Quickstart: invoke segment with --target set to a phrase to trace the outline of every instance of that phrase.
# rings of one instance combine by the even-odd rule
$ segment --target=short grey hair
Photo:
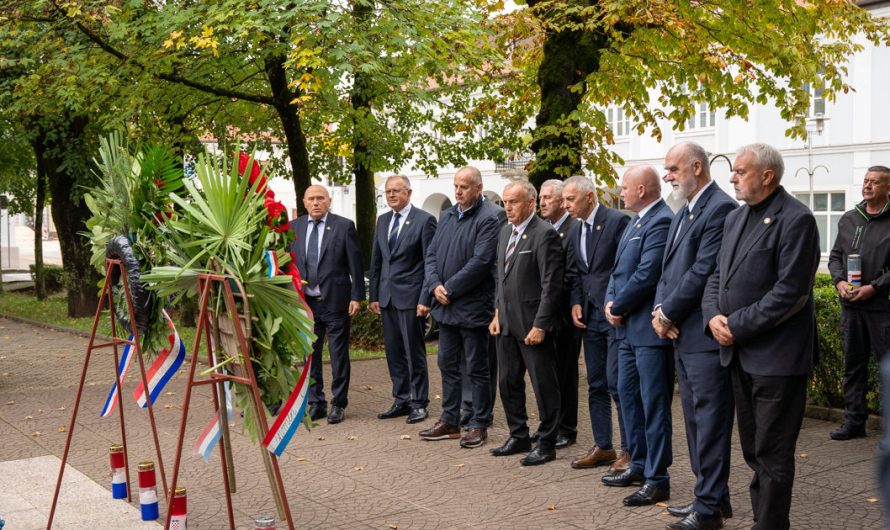
[[[596,194],[596,188],[592,180],[585,176],[579,175],[572,176],[565,180],[563,185],[566,186],[572,185],[576,187],[579,192],[586,193],[592,192]]]
[[[505,186],[504,192],[514,187],[519,187],[523,189],[529,199],[537,200],[537,191],[533,185],[527,180],[522,179],[518,180],[512,181]]]
[[[479,169],[473,166],[464,166],[457,171],[455,175],[462,173],[466,173],[470,175],[472,179],[473,184],[477,185],[482,184],[482,177],[481,173]]]
[[[406,189],[411,190],[411,182],[407,177],[403,175],[398,174],[396,175],[392,175],[386,178],[384,185],[391,180],[396,179],[400,179],[404,185]]]
[[[545,181],[541,184],[540,188],[541,194],[545,187],[549,187],[556,193],[561,196],[564,185],[564,181],[557,179],[550,179]]]
[[[742,147],[737,152],[737,157],[751,151],[755,156],[755,163],[758,168],[763,169],[769,169],[773,171],[777,182],[780,182],[784,172],[784,163],[782,155],[776,148],[764,143],[753,143]]]
[[[690,141],[684,141],[677,144],[676,146],[681,148],[685,159],[690,163],[697,161],[701,162],[702,169],[704,174],[710,176],[710,161],[707,151],[698,143]]]

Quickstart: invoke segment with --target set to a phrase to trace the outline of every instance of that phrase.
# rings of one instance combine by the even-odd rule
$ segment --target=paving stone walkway
[[[295,523],[300,528],[364,528],[387,529],[430,528],[580,528],[660,529],[673,520],[662,507],[624,508],[620,500],[632,491],[601,485],[602,470],[571,470],[569,462],[592,445],[585,398],[581,400],[578,445],[559,451],[557,461],[530,469],[519,465],[519,457],[493,458],[486,450],[505,441],[507,430],[499,402],[489,441],[482,449],[461,449],[456,441],[424,442],[416,434],[434,420],[409,427],[402,419],[379,421],[375,415],[392,403],[385,361],[375,360],[354,362],[349,404],[344,423],[331,426],[323,422],[309,433],[301,427],[280,461]],[[81,337],[0,318],[0,463],[50,455],[61,456],[87,342]],[[832,529],[876,529],[884,527],[876,480],[877,431],[865,439],[834,443],[827,435],[836,425],[807,418],[798,445],[797,472],[791,518],[793,528]],[[109,490],[108,445],[120,441],[117,418],[100,419],[99,411],[114,377],[110,351],[93,356],[68,464]],[[210,395],[203,387],[194,395],[187,428],[181,484],[188,488],[190,529],[227,528],[221,472],[217,452],[208,464],[189,450],[212,413]],[[251,528],[251,515],[275,512],[258,445],[253,445],[235,418],[233,444],[237,490],[234,499],[237,528]],[[168,479],[171,472],[184,392],[184,374],[174,380],[155,407]],[[690,470],[679,399],[674,399],[672,502],[690,501],[694,479]],[[727,521],[727,528],[749,528],[753,524],[747,488],[751,476],[734,437],[730,488],[736,517]],[[127,434],[134,482],[136,461],[155,459],[146,412],[137,410],[130,399],[125,404]],[[431,361],[431,412],[434,419],[439,414],[440,377]],[[16,510],[2,493],[12,487],[8,476],[0,476],[0,515]],[[123,395],[128,398],[135,386],[138,370],[131,370]],[[73,515],[60,508],[57,517],[70,521]],[[529,411],[535,410],[529,391]]]

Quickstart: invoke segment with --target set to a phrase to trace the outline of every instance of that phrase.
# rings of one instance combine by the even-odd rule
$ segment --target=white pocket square
[[[518,254],[525,254],[530,253],[533,251],[531,250],[525,250],[523,251],[519,251]]]
[[[634,237],[629,240],[631,241],[637,240],[641,239],[641,236],[636,236],[638,237]]]

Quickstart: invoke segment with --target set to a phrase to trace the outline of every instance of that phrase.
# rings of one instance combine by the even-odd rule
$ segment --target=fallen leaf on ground
[[[363,471],[364,469],[364,467],[362,466],[356,466],[352,469],[355,471]]]
[[[58,407],[57,410],[62,411],[66,410],[66,407],[62,406],[60,407]]]
[[[555,504],[551,504],[549,505],[548,506],[548,510],[553,511],[557,509],[557,505]]]
[[[25,420],[32,420],[33,418],[34,417],[29,415],[25,417]]]
[[[17,402],[13,401],[9,401],[5,404],[9,405],[13,405]]]
[[[324,441],[325,439],[325,437],[323,436],[319,437],[318,438],[319,441]]]
[[[165,404],[164,407],[165,409],[169,409],[173,408],[173,405],[171,404]]]
[[[396,524],[389,524],[388,527],[393,530],[397,530],[398,529],[398,525]]]
[[[410,440],[411,438],[411,436],[406,434],[404,434],[400,436],[401,441],[402,440]]]
[[[441,396],[437,394],[437,395],[434,396],[434,399],[441,399]]]
[[[170,396],[175,396],[176,394],[176,392],[169,391],[164,394]]]
[[[871,503],[875,503],[879,502],[879,499],[875,497],[870,497],[866,499],[866,502]]]
[[[42,409],[38,409],[37,413],[38,411],[38,413],[42,413],[45,411]]]
[[[658,502],[657,501],[656,506],[661,507],[666,507],[668,506],[667,503],[663,502]]]
[[[369,391],[373,390],[373,387],[370,385],[365,385],[364,384],[363,389]]]
[[[808,453],[802,453],[799,455],[801,459],[808,459],[809,456]]]
[[[351,435],[347,437],[347,440],[351,440],[350,441],[358,439],[355,437],[357,436]]]
[[[462,463],[460,464],[456,464],[455,467],[460,468],[466,467],[464,466],[466,465]]]
[[[36,431],[31,433],[31,436],[37,437],[42,435],[42,433],[38,431]]]
[[[67,431],[65,430],[67,430],[65,426],[61,426],[58,428],[58,432],[62,433]]]
[[[301,462],[306,460],[306,458],[304,457],[297,457],[297,459],[296,460]]]

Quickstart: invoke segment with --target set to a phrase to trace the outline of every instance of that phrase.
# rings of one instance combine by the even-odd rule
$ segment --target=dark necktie
[[[680,218],[674,238],[672,242],[672,246],[675,245],[679,238],[683,226],[689,215],[688,204],[683,207],[680,216]]]
[[[310,287],[318,286],[319,240],[319,225],[324,221],[320,220],[310,220],[313,225],[308,241],[307,256],[307,282]]]
[[[507,247],[505,257],[505,272],[509,270],[515,250],[516,244],[518,237],[518,230],[514,228],[512,234],[511,238]]]
[[[400,213],[396,212],[394,215],[393,221],[389,236],[389,247],[391,253],[394,249],[397,241],[399,227]]]
[[[593,252],[593,227],[592,223],[585,222],[586,236],[585,246],[586,252],[587,261],[588,265],[592,262]]]

